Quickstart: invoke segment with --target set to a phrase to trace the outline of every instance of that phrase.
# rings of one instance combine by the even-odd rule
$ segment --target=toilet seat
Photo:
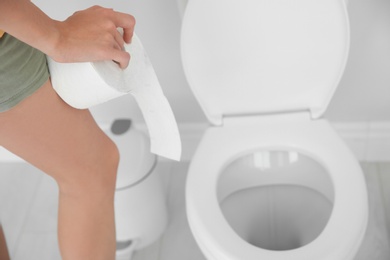
[[[292,259],[314,259],[318,260],[327,259],[335,259],[352,260],[364,235],[368,217],[367,198],[366,188],[361,168],[354,157],[330,126],[326,120],[271,123],[270,122],[257,124],[251,123],[240,125],[209,128],[204,135],[190,166],[186,187],[187,213],[192,231],[200,247],[209,259],[222,260],[252,260],[265,259],[269,260]],[[334,186],[334,206],[329,220],[323,232],[312,242],[302,247],[293,250],[279,251],[264,250],[248,243],[235,233],[225,219],[219,205],[216,192],[217,182],[222,170],[229,162],[242,155],[252,151],[267,150],[292,150],[307,155],[322,164],[328,171]]]
[[[183,19],[181,35],[181,53],[184,71],[190,87],[209,121],[214,125],[222,125],[224,116],[237,116],[258,114],[279,113],[308,110],[314,119],[319,118],[325,112],[342,76],[348,58],[350,34],[348,15],[344,1],[340,0],[275,0],[271,1],[267,0],[199,0],[188,2]]]

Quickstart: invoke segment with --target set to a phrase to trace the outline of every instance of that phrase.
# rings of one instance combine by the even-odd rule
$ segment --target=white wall
[[[349,9],[351,28],[351,44],[349,60],[344,75],[325,116],[334,121],[390,121],[390,1],[386,0],[349,0]]]
[[[390,121],[390,0],[350,0],[349,7],[351,26],[351,48],[349,61],[345,73],[325,116],[333,121]],[[136,32],[140,37],[152,61],[165,93],[171,104],[178,121],[182,123],[193,122],[205,122],[206,120],[191,92],[185,79],[181,65],[179,49],[179,42],[181,15],[187,0],[145,0],[139,1],[121,0],[36,0],[34,2],[51,16],[58,19],[64,19],[75,11],[97,4],[109,7],[113,7],[117,10],[133,14],[137,20]],[[131,98],[129,95],[116,101],[116,115],[130,117],[137,121],[142,120],[139,110]],[[111,103],[93,109],[94,114],[104,121],[110,120],[112,116]]]

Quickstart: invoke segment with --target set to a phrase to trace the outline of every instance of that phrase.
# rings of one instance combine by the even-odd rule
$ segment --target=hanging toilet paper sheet
[[[123,70],[113,61],[88,62],[84,63],[59,63],[47,57],[53,87],[60,97],[71,106],[80,109],[88,108],[126,94],[131,94],[135,99],[142,113],[146,123],[151,141],[151,152],[174,160],[180,160],[181,152],[181,141],[176,121],[169,103],[162,90],[152,65],[138,37],[135,34],[132,39],[132,43],[125,46],[126,51],[130,53],[131,59],[128,67]]]

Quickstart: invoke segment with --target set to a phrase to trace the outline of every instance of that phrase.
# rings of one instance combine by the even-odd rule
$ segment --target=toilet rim
[[[305,126],[305,131],[296,131],[292,134],[284,134],[280,132],[272,136],[261,137],[262,135],[256,131],[257,135],[256,145],[247,134],[243,135],[237,132],[235,137],[233,131],[230,135],[233,140],[245,136],[233,145],[226,143],[222,152],[214,155],[211,163],[203,164],[215,151],[209,149],[207,142],[218,138],[218,134],[205,136],[203,142],[202,147],[192,162],[188,175],[187,188],[187,212],[190,225],[200,245],[211,247],[208,251],[213,253],[215,259],[234,259],[241,260],[243,256],[248,260],[263,258],[271,260],[279,259],[284,257],[292,259],[351,259],[357,249],[364,234],[367,222],[367,199],[366,188],[360,166],[352,154],[332,130],[328,126],[310,127]],[[295,151],[308,156],[323,165],[327,170],[334,186],[334,203],[332,213],[326,226],[320,235],[315,240],[304,246],[296,249],[283,251],[272,251],[256,247],[248,243],[235,233],[224,217],[218,202],[216,189],[219,176],[227,163],[241,155],[254,150],[275,150],[275,148]],[[344,189],[347,183],[350,189]],[[326,139],[326,147],[322,139]],[[326,149],[330,145],[334,149]]]

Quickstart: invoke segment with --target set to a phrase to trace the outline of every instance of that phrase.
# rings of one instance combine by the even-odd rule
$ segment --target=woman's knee
[[[54,90],[49,80],[44,85],[14,108],[0,115],[0,145],[18,155],[55,179],[59,186],[61,192],[75,192],[97,190],[102,193],[112,192],[115,186],[116,174],[119,158],[118,149],[111,139],[101,130],[88,110],[72,108],[59,97]]]
[[[116,178],[120,155],[116,144],[110,139],[107,137],[101,141],[99,146],[93,150],[74,164],[70,172],[64,173],[59,177],[56,180],[59,186],[61,192],[70,193],[77,195],[85,192],[93,194],[97,193],[106,195],[113,194],[115,190]]]
[[[93,174],[96,178],[97,185],[99,182],[103,182],[103,184],[110,184],[115,185],[117,173],[120,157],[119,151],[116,145],[112,140],[107,137],[105,141],[105,145],[103,145],[96,158],[92,158],[89,163],[94,166],[90,174]]]

